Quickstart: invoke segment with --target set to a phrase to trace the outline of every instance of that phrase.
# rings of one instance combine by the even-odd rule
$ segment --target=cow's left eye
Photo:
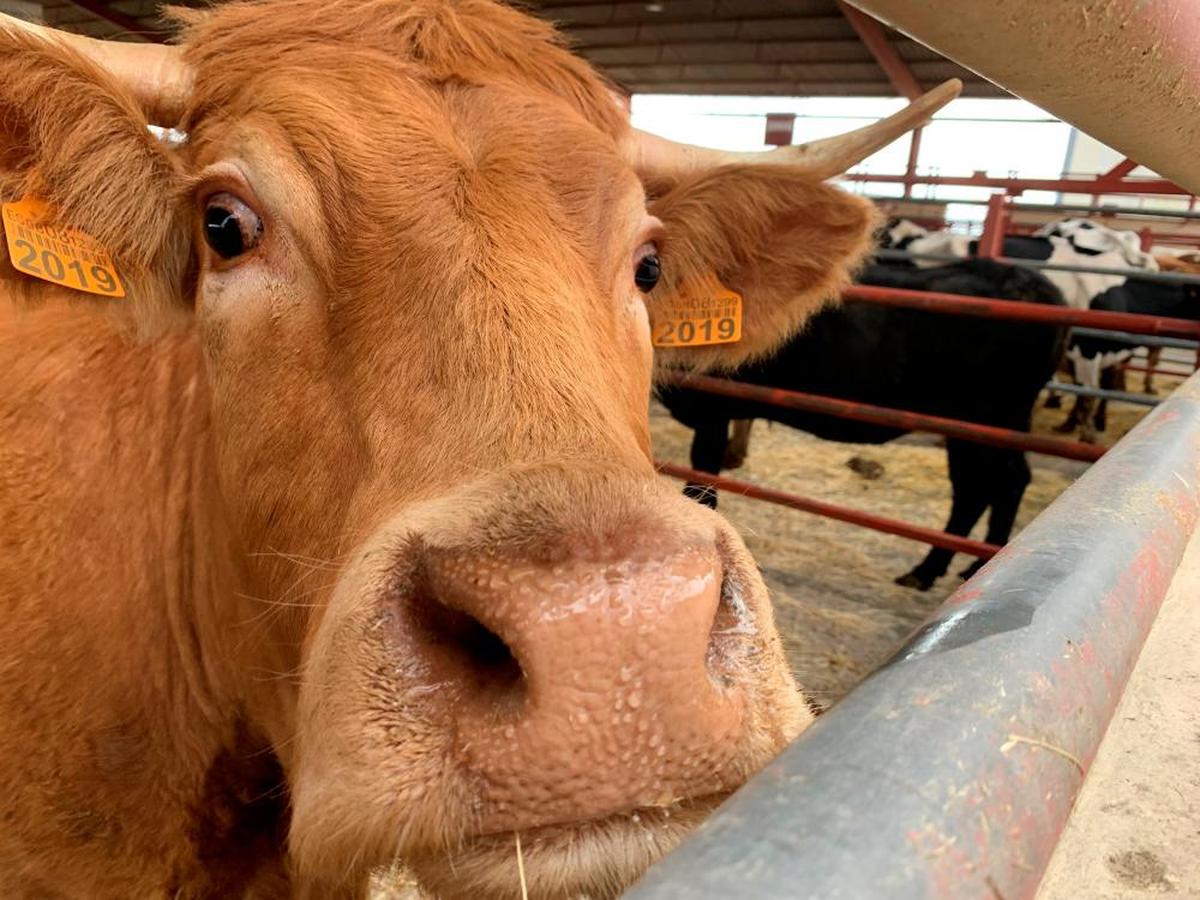
[[[244,202],[230,193],[217,193],[207,201],[204,212],[203,230],[205,241],[214,252],[223,259],[230,260],[243,254],[257,245],[262,235],[263,225],[259,216]]]
[[[644,293],[650,292],[657,284],[661,276],[661,265],[656,246],[650,245],[640,256],[636,265],[634,279],[638,289]]]

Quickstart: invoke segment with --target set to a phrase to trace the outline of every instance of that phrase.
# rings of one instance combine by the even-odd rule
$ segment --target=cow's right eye
[[[661,263],[658,255],[657,248],[654,244],[646,244],[638,253],[635,265],[634,280],[638,289],[644,293],[648,293],[654,289],[661,277]]]
[[[248,205],[230,193],[217,193],[207,200],[204,214],[203,229],[205,241],[214,252],[223,259],[228,260],[241,256],[258,244],[263,232],[263,224],[260,218]]]

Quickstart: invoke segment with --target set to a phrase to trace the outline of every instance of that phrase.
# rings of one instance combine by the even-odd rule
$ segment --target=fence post
[[[995,258],[1003,256],[1003,246],[1005,231],[1007,223],[1007,196],[1002,193],[994,193],[989,198],[982,232],[978,245],[977,255],[981,258]]]

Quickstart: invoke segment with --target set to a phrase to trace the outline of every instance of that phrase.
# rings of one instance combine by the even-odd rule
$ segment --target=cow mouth
[[[644,821],[648,823],[667,822],[674,816],[687,815],[697,810],[706,810],[705,815],[730,796],[734,791],[725,790],[679,800],[663,805],[638,807],[615,813],[608,813],[588,819],[577,819],[539,823],[536,827],[519,831],[524,836],[536,837],[547,834],[556,834],[566,829],[586,829],[598,827],[613,822],[628,821],[637,826]],[[487,829],[478,832],[478,839],[489,839],[501,837],[511,841],[515,831],[511,828]]]
[[[726,791],[678,801],[666,807],[638,808],[589,820],[540,825],[529,831],[482,833],[468,839],[451,853],[410,861],[414,872],[435,896],[445,899],[521,896],[521,876],[523,872],[529,897],[550,900],[585,897],[594,900],[618,896],[651,865],[676,846],[702,822],[733,792]]]

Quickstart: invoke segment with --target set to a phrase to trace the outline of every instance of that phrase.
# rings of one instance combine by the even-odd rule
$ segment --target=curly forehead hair
[[[568,101],[587,121],[613,136],[627,128],[626,116],[617,103],[613,87],[585,61],[570,52],[554,25],[506,5],[489,0],[347,0],[337,3],[336,15],[329,15],[328,0],[251,0],[223,4],[209,12],[174,9],[175,18],[184,25],[185,59],[204,75],[198,82],[194,108],[202,108],[237,89],[220,77],[223,70],[243,77],[248,70],[267,68],[324,54],[356,50],[398,64],[429,83],[450,82],[517,86]],[[269,47],[264,46],[264,33],[270,33]]]

